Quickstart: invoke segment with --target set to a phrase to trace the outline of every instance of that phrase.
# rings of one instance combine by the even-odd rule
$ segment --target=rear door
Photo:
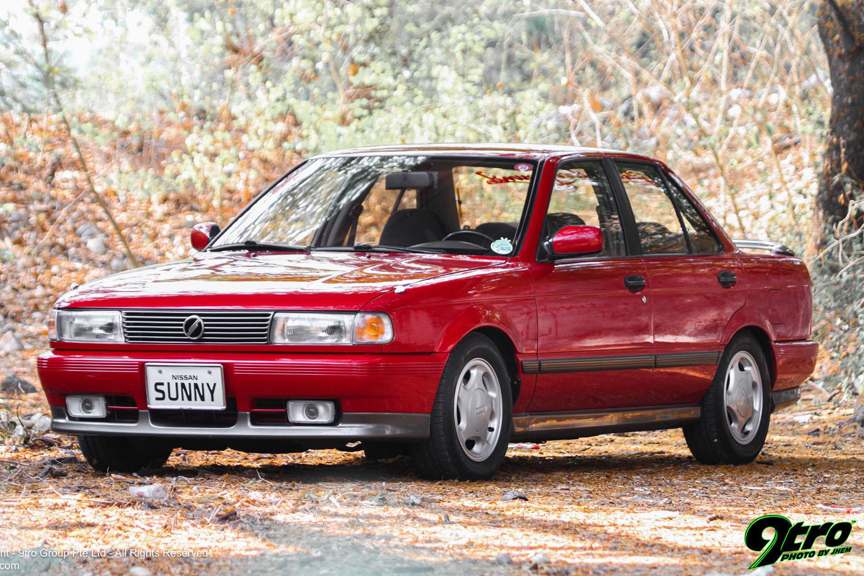
[[[653,363],[650,289],[646,281],[647,269],[638,257],[630,257],[620,210],[621,198],[613,188],[607,168],[614,168],[611,163],[598,161],[564,162],[558,167],[547,213],[542,243],[552,237],[561,227],[569,225],[590,225],[600,227],[604,237],[604,247],[601,253],[541,263],[533,267],[538,319],[538,360],[523,363],[524,372],[538,374],[535,392],[528,410],[532,412],[559,412],[606,409],[649,405],[656,402],[651,393]]]
[[[684,191],[670,180],[662,169],[656,164],[616,161],[619,182],[625,192],[634,218],[643,260],[646,266],[653,299],[653,326],[655,362],[655,389],[664,404],[691,404],[699,401],[711,383],[722,348],[722,333],[734,313],[744,304],[745,294],[739,281],[741,275],[736,256],[723,253],[722,245],[697,207]]]

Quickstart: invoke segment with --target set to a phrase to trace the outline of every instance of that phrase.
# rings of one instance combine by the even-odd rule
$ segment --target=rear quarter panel
[[[812,296],[810,275],[804,263],[796,257],[773,255],[759,255],[740,253],[740,265],[747,292],[746,305],[733,315],[725,331],[723,343],[727,343],[741,329],[755,327],[762,329],[768,336],[771,347],[769,358],[772,374],[772,389],[777,390],[798,386],[807,380],[815,368],[818,345],[809,340],[812,321]]]
[[[810,275],[805,265],[799,258],[773,255],[764,256],[748,254],[742,254],[740,258],[741,267],[747,283],[747,306],[757,309],[769,328],[772,339],[777,341],[804,340],[810,336],[812,320],[812,295]]]

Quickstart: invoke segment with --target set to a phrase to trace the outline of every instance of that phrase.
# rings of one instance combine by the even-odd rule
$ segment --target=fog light
[[[329,401],[289,401],[287,405],[289,422],[297,424],[330,424],[334,422],[335,418],[335,406],[333,402]]]
[[[105,418],[107,414],[105,398],[101,396],[66,396],[66,403],[67,411],[70,416],[78,418]]]

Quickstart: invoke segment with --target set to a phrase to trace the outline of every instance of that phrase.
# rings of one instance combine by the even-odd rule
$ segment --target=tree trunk
[[[860,0],[824,0],[818,11],[818,30],[827,55],[833,91],[832,107],[826,146],[824,170],[820,182],[816,200],[819,223],[820,245],[824,245],[832,229],[849,214],[850,201],[864,186],[864,3]]]

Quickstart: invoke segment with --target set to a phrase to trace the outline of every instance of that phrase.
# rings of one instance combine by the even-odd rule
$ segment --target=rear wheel
[[[758,341],[749,334],[742,334],[734,338],[726,348],[711,387],[702,402],[702,414],[699,421],[684,427],[684,434],[693,456],[700,462],[707,464],[740,464],[752,462],[761,451],[768,431],[771,408],[769,372],[763,351]]]
[[[146,443],[134,441],[127,438],[110,436],[78,436],[78,442],[82,452],[88,464],[96,470],[102,472],[114,471],[119,472],[134,472],[144,469],[151,469],[158,468],[164,465],[174,448],[157,443]]]
[[[442,376],[431,415],[430,436],[426,441],[412,446],[412,456],[421,475],[428,478],[473,480],[488,478],[500,467],[508,446],[512,406],[510,381],[506,366],[500,352],[491,340],[482,335],[472,334],[462,341],[451,353]]]

